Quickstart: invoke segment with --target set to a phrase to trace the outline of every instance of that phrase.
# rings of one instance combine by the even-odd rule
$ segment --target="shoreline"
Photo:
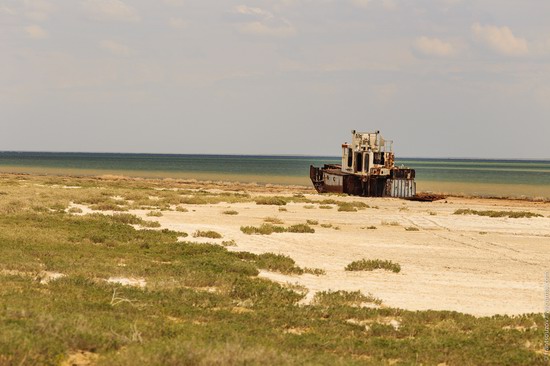
[[[276,186],[282,189],[296,189],[316,193],[308,177],[305,182],[301,176],[292,182],[287,182],[289,177],[284,176],[264,182],[264,178],[272,178],[277,176],[249,176],[234,174],[207,174],[183,172],[174,176],[166,175],[166,172],[160,171],[141,176],[140,172],[132,171],[108,170],[74,169],[38,168],[29,170],[25,168],[17,167],[10,171],[5,171],[0,168],[0,175],[72,178],[78,179],[85,178],[108,180],[122,180],[174,181],[183,183],[212,184],[217,184],[224,186],[236,184],[246,186],[252,186],[272,188]],[[481,187],[482,191],[489,192],[491,187],[495,187],[494,183],[482,185],[469,183],[427,182],[419,180],[417,184],[417,192],[422,193],[438,194],[448,197],[495,200],[504,200],[534,202],[550,202],[550,187],[546,187],[547,195],[534,194],[530,195],[490,194],[492,193],[479,194],[467,192],[467,185]],[[526,185],[505,185],[516,189],[529,188],[538,192],[538,186]],[[238,180],[244,177],[257,177],[263,179],[241,180]],[[453,187],[462,187],[461,192],[449,190]],[[448,189],[436,189],[448,186]]]

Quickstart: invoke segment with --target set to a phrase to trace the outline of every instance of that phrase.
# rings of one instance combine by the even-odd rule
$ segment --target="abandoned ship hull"
[[[360,176],[348,173],[342,171],[341,165],[333,164],[327,164],[322,168],[310,166],[310,177],[317,192],[322,193],[340,193],[360,196],[379,197],[389,197],[410,198],[416,195],[415,171],[412,169],[390,169],[388,175],[382,175]]]

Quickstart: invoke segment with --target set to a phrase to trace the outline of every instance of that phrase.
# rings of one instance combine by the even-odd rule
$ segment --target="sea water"
[[[0,172],[84,175],[103,175],[107,174],[140,177],[197,179],[202,180],[218,180],[297,185],[310,185],[309,172],[309,165],[321,166],[326,163],[340,163],[339,157],[305,156],[262,156],[240,155],[202,155],[82,153],[20,152],[0,152]],[[416,170],[417,190],[422,191],[489,196],[535,197],[550,198],[550,160],[505,160],[402,158],[396,160],[396,166],[404,165]]]

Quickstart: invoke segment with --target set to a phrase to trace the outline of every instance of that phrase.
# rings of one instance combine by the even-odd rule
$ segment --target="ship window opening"
[[[356,171],[362,171],[363,163],[363,158],[362,153],[357,153],[356,156]]]
[[[374,164],[383,165],[384,165],[384,153],[382,152],[376,152],[378,153],[374,153],[374,157],[373,162]]]
[[[348,157],[347,166],[351,168],[353,165],[353,153],[351,148],[348,148]]]

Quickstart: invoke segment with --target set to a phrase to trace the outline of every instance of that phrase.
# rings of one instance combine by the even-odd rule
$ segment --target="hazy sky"
[[[418,157],[550,158],[550,0],[508,0],[290,0],[270,1],[146,0],[0,0],[0,150],[279,154],[340,154],[340,144],[350,139],[350,130],[378,130],[393,141],[397,156]]]

